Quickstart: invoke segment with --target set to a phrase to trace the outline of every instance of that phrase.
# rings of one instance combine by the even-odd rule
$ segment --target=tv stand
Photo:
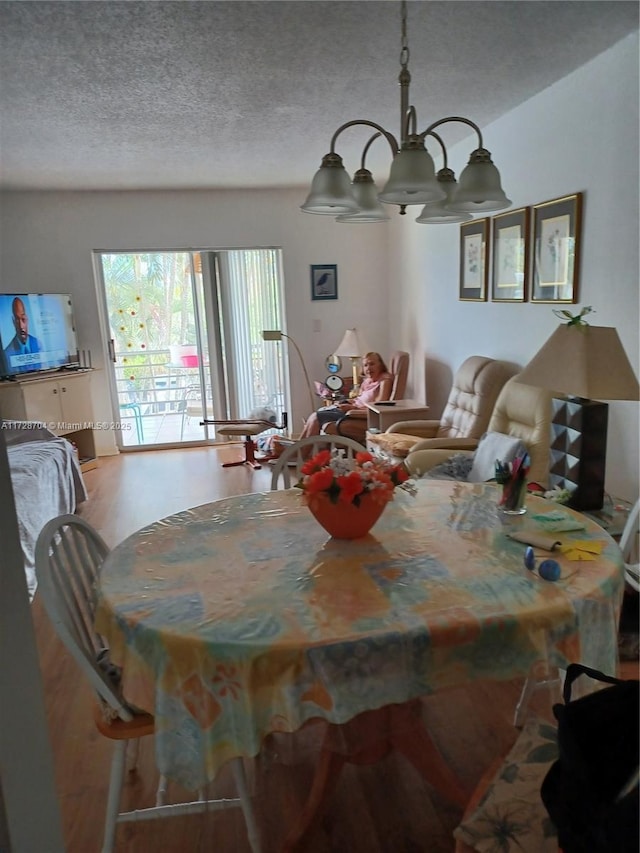
[[[65,372],[63,376],[56,370],[39,376],[15,377],[14,381],[0,384],[0,416],[8,420],[23,420],[40,422],[57,435],[65,437],[73,444],[77,451],[81,469],[85,471],[98,467],[93,430],[94,420],[91,399],[91,370]]]

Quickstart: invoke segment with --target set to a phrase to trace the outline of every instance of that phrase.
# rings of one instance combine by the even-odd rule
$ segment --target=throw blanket
[[[74,512],[78,504],[87,499],[87,494],[77,460],[69,442],[50,433],[51,438],[31,440],[29,434],[38,435],[36,431],[21,429],[18,443],[13,443],[6,430],[8,456],[22,550],[24,555],[26,573],[30,599],[32,599],[36,586],[35,563],[35,543],[42,528],[47,521],[60,515]]]
[[[424,478],[466,481],[473,464],[473,454],[455,454],[431,469],[424,475]]]

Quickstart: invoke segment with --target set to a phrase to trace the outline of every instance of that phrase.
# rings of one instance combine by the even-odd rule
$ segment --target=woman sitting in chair
[[[350,411],[366,408],[366,404],[376,402],[389,400],[393,385],[393,377],[386,366],[381,356],[376,352],[369,352],[363,357],[362,364],[364,378],[359,388],[358,394],[353,399],[336,405],[322,407],[308,417],[299,438],[304,438],[320,434],[323,426],[336,422],[342,418]]]

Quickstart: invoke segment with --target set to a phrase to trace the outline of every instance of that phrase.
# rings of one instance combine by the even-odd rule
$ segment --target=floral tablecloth
[[[267,732],[296,730],[314,716],[340,724],[363,712],[483,678],[510,678],[527,673],[534,664],[564,665],[574,660],[615,673],[617,623],[623,587],[623,562],[618,546],[596,523],[574,513],[586,528],[561,535],[563,540],[602,539],[603,552],[588,561],[573,562],[559,555],[563,578],[552,584],[523,565],[524,546],[506,536],[507,529],[536,529],[535,515],[551,508],[540,498],[528,498],[529,513],[505,526],[497,511],[498,490],[492,485],[420,480],[415,495],[399,490],[368,537],[346,541],[330,539],[304,506],[297,490],[250,494],[208,504],[168,517],[137,532],[112,551],[103,566],[96,626],[109,643],[113,662],[124,667],[124,692],[129,702],[155,713],[157,721],[156,752],[159,770],[192,789],[213,778],[221,765],[231,757],[256,755]]]

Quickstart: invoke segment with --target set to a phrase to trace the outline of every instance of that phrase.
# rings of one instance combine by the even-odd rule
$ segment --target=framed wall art
[[[530,215],[529,208],[525,207],[492,217],[493,231],[492,235],[493,249],[492,287],[491,292],[492,302],[524,302],[527,297],[529,260],[529,227]]]
[[[338,298],[337,271],[337,265],[311,265],[311,300],[335,300]]]
[[[556,303],[573,303],[577,302],[582,202],[582,192],[556,199],[533,206],[533,276],[531,302]]]
[[[488,267],[488,218],[483,218],[460,224],[460,272],[459,301],[486,301],[487,297]]]

